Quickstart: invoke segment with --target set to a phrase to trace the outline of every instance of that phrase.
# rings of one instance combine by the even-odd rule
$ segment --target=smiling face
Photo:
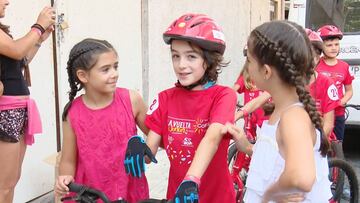
[[[204,76],[206,69],[204,58],[203,58],[201,49],[195,45],[189,43],[189,42],[181,40],[173,40],[171,44],[171,53],[173,66],[175,74],[181,85],[186,86],[192,85],[200,80]],[[193,90],[199,90],[203,88],[200,84],[193,88]]]
[[[8,5],[9,5],[9,1],[7,0],[0,0],[0,18],[3,18],[5,15],[5,10]]]
[[[96,63],[89,71],[79,70],[78,76],[84,85],[86,90],[99,92],[100,93],[113,93],[116,89],[116,85],[118,78],[118,59],[117,54],[113,51],[108,51],[110,52],[105,52],[99,55]]]
[[[340,48],[340,40],[337,38],[332,39],[324,40],[323,45],[323,52],[326,57],[331,58],[336,58],[339,52]]]

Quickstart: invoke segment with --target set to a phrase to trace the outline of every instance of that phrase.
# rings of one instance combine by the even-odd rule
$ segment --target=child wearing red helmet
[[[342,32],[335,26],[331,25],[326,25],[320,28],[319,28],[318,32],[323,41],[323,56],[320,60],[316,68],[316,71],[331,78],[334,82],[337,88],[340,101],[338,106],[335,110],[335,124],[334,131],[336,136],[338,140],[342,141],[344,137],[345,121],[344,115],[345,111],[344,107],[346,103],[350,100],[353,94],[352,81],[354,78],[349,71],[349,65],[345,62],[337,58],[340,50],[339,42],[343,36]],[[345,89],[345,91],[342,90]]]
[[[200,14],[186,14],[174,21],[163,35],[164,42],[170,45],[173,67],[178,80],[174,87],[160,92],[150,107],[145,122],[150,131],[145,144],[140,139],[130,139],[128,145],[128,153],[126,157],[125,166],[132,175],[137,176],[143,172],[143,158],[145,153],[151,157],[156,153],[160,144],[164,146],[170,162],[170,168],[167,193],[167,197],[177,203],[200,202],[206,203],[235,202],[235,194],[232,181],[227,166],[227,150],[231,137],[227,134],[223,134],[221,130],[227,122],[233,123],[236,104],[236,93],[230,88],[216,84],[221,67],[225,67],[228,64],[223,62],[223,54],[225,50],[225,40],[221,28],[208,16]],[[136,148],[144,149],[138,153],[133,153]],[[141,160],[135,163],[131,160]],[[148,153],[150,148],[152,153]]]

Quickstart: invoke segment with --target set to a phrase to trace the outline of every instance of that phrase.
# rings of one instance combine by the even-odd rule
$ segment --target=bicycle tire
[[[358,180],[355,172],[351,165],[344,160],[338,159],[330,159],[328,162],[329,166],[329,170],[332,170],[330,169],[336,167],[342,170],[346,177],[348,178],[350,190],[350,203],[358,203],[359,201],[359,189]],[[340,202],[341,197],[343,192],[343,188],[340,192],[336,190],[335,194],[333,194],[333,200]]]

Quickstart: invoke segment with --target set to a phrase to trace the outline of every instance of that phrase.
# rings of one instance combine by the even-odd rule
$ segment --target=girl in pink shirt
[[[67,65],[70,89],[69,96],[69,103],[65,106],[63,116],[63,141],[62,154],[59,169],[59,177],[57,178],[55,190],[56,194],[61,196],[67,194],[70,189],[66,186],[72,181],[95,188],[103,192],[111,200],[122,198],[131,203],[135,203],[140,200],[148,198],[149,192],[146,177],[136,178],[126,175],[123,163],[125,155],[127,140],[137,134],[136,124],[145,134],[149,131],[144,124],[146,107],[139,94],[135,91],[116,87],[118,76],[118,58],[117,53],[111,44],[104,40],[90,39],[85,39],[74,46],[71,51]],[[75,99],[76,93],[84,87],[85,93]]]
[[[170,162],[170,167],[167,194],[167,198],[179,203],[216,203],[223,202],[230,203],[235,202],[235,194],[232,181],[228,170],[226,157],[230,136],[222,134],[221,130],[226,122],[234,122],[234,115],[236,103],[236,94],[231,88],[215,84],[217,80],[221,67],[228,65],[222,61],[225,48],[224,36],[220,27],[208,16],[201,14],[185,14],[173,22],[163,35],[164,40],[170,47],[174,71],[178,80],[175,87],[160,92],[149,108],[145,123],[150,129],[145,145],[138,137],[129,139],[127,157],[125,164],[128,173],[134,176],[141,177],[144,170],[143,164],[144,154],[152,157],[157,151],[160,144],[164,146]]]

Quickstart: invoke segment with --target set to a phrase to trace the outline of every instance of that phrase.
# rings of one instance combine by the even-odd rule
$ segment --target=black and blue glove
[[[198,185],[198,184],[191,180],[184,180],[180,185],[177,190],[174,197],[173,202],[174,203],[197,203],[199,202]]]
[[[157,161],[152,153],[150,149],[145,143],[142,137],[136,135],[134,136],[133,136],[129,139],[125,156],[124,164],[125,168],[127,174],[131,173],[130,174],[135,177],[141,177],[143,172],[145,172],[145,160],[144,158],[146,154],[149,157],[152,162],[157,163]]]

